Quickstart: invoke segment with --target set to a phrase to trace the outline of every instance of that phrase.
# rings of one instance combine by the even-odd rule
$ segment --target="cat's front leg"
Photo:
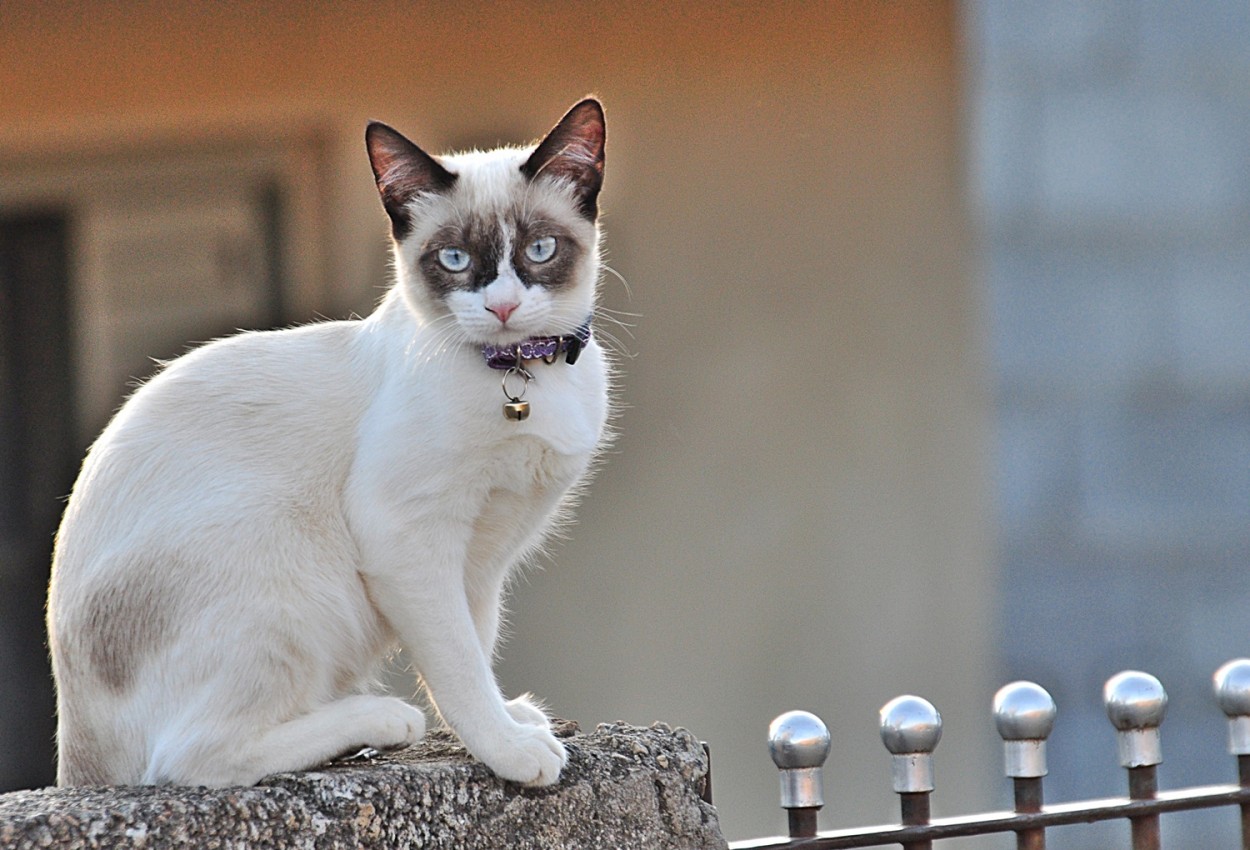
[[[504,573],[501,569],[490,581],[467,582],[469,608],[483,651],[488,659],[493,659],[498,638],[504,586]],[[550,721],[546,713],[531,694],[524,694],[504,704],[508,714],[519,723],[549,729]]]
[[[567,758],[563,745],[551,733],[544,715],[527,699],[506,704],[499,690],[473,620],[458,569],[435,567],[417,577],[408,572],[376,570],[364,575],[372,600],[396,631],[413,660],[440,714],[470,752],[502,778],[531,786],[555,784]]]
[[[470,611],[481,646],[488,660],[493,659],[498,638],[504,581],[502,576],[485,590],[472,583],[468,584],[468,599]],[[505,703],[508,714],[519,723],[546,728],[550,726],[549,718],[532,694],[524,694]]]

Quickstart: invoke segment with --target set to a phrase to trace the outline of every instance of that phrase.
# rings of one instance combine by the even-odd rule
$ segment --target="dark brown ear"
[[[412,229],[407,204],[419,194],[446,192],[454,185],[457,177],[397,131],[382,122],[372,121],[367,125],[365,139],[370,161],[382,202],[391,220],[395,239],[401,239]]]
[[[588,98],[575,105],[547,135],[522,167],[522,171],[528,179],[532,180],[541,175],[556,177],[569,181],[574,188],[580,209],[585,216],[593,221],[597,216],[597,199],[603,179],[605,136],[605,121],[602,107],[596,99]]]

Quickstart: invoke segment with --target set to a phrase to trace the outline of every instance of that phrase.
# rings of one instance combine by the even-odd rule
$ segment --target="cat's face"
[[[604,144],[603,112],[595,100],[585,100],[574,107],[535,149],[508,148],[433,159],[388,126],[371,123],[365,137],[381,197],[392,223],[400,285],[408,305],[424,319],[452,325],[465,341],[505,345],[531,336],[570,333],[586,321],[592,309],[598,270],[597,198],[602,179]]]

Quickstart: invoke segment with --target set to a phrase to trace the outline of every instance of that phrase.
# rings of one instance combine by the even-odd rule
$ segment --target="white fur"
[[[575,365],[537,363],[527,394],[533,413],[525,422],[505,420],[499,372],[485,368],[479,344],[574,330],[591,312],[598,269],[598,229],[576,212],[569,187],[555,180],[524,184],[517,169],[528,151],[512,149],[442,160],[459,178],[451,196],[423,196],[412,204],[415,231],[396,247],[397,284],[368,319],[238,335],[204,346],[173,362],[130,398],[89,452],[60,530],[49,599],[49,632],[58,687],[60,784],[251,784],[270,773],[307,768],[359,747],[395,748],[419,740],[426,726],[421,712],[400,700],[367,693],[378,660],[397,642],[408,650],[440,713],[470,751],[503,778],[537,786],[556,782],[566,756],[542,712],[525,698],[505,703],[491,670],[505,585],[517,561],[540,544],[571,488],[583,478],[604,434],[608,393],[605,357],[593,339]],[[416,261],[429,229],[461,209],[502,210],[521,193],[528,214],[554,216],[571,228],[586,251],[573,287],[557,290],[523,287],[509,266],[486,288],[435,299],[420,281]],[[485,309],[490,299],[520,302],[506,326]]]

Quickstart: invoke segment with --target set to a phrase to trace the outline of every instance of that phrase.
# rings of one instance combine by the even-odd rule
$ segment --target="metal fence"
[[[1237,758],[1239,783],[1158,791],[1156,766],[1162,762],[1159,729],[1167,709],[1167,694],[1156,677],[1137,671],[1122,672],[1106,682],[1103,695],[1108,716],[1116,730],[1120,763],[1127,771],[1127,796],[1046,806],[1043,802],[1043,777],[1047,774],[1046,743],[1056,716],[1056,704],[1045,690],[1032,682],[1015,682],[1000,689],[994,698],[993,713],[1004,747],[1005,773],[1014,786],[1014,810],[930,820],[929,794],[934,790],[933,753],[941,737],[942,720],[934,705],[917,696],[900,696],[886,704],[880,711],[880,735],[893,760],[893,788],[900,800],[900,819],[898,824],[817,832],[817,815],[823,804],[822,769],[831,745],[827,726],[812,713],[795,711],[778,716],[769,727],[769,750],[780,772],[781,806],[788,812],[789,836],[733,842],[730,850],[764,850],[768,848],[828,850],[900,844],[907,850],[928,850],[937,839],[1014,832],[1018,850],[1044,850],[1047,828],[1109,820],[1128,820],[1132,850],[1160,850],[1159,817],[1166,813],[1226,806],[1240,806],[1242,850],[1250,850],[1250,659],[1237,659],[1222,666],[1214,675],[1215,697],[1229,724],[1229,752]]]

